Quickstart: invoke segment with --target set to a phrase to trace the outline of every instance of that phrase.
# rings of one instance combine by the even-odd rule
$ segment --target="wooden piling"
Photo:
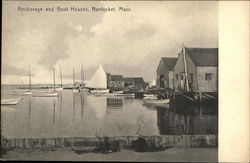
[[[201,103],[202,101],[202,94],[203,93],[199,92],[199,99]]]

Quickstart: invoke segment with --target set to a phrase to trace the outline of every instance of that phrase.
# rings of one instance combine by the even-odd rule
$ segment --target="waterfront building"
[[[107,74],[108,78],[108,86],[109,88],[113,88],[117,89],[115,88],[119,89],[124,88],[124,80],[122,75],[117,75]]]
[[[174,86],[176,91],[181,91],[183,90],[197,92],[218,92],[218,48],[191,48],[183,46],[182,50],[181,51],[179,55],[178,53],[178,59],[174,67]]]
[[[137,89],[141,89],[146,88],[146,83],[142,77],[134,77],[130,78],[124,78],[124,83],[125,87],[132,87]]]
[[[174,87],[174,67],[176,63],[177,59],[178,58],[162,57],[160,61],[156,71],[157,75],[157,77],[156,84],[158,88],[169,88],[173,89]]]

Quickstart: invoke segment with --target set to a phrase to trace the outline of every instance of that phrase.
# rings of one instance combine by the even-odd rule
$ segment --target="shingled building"
[[[169,88],[173,89],[174,87],[174,67],[176,63],[177,59],[178,58],[174,58],[162,57],[160,61],[156,71],[157,75],[157,77],[156,86],[160,88]]]
[[[188,81],[188,87],[190,90],[188,91],[201,92],[217,92],[218,90],[218,48],[193,48],[183,47],[178,57],[178,59],[174,67],[174,81],[175,89],[176,91],[181,90],[186,90],[187,83]],[[187,73],[187,79],[189,80],[185,80],[185,70]],[[185,68],[185,64],[183,63],[186,63],[186,71]],[[184,56],[185,53],[185,58]]]

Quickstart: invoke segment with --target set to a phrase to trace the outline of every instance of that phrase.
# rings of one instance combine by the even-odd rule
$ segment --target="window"
[[[206,73],[205,76],[205,80],[211,80],[212,78],[212,73]]]
[[[182,78],[179,80],[183,80],[184,79],[184,75],[179,76]]]
[[[176,76],[176,81],[178,81],[178,73]]]

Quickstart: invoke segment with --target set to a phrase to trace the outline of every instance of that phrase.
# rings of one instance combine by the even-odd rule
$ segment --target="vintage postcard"
[[[133,161],[156,162],[219,162],[218,146],[220,142],[219,135],[219,83],[220,70],[219,57],[219,2],[214,1],[83,1],[3,1],[2,32],[1,111],[1,160],[83,161]]]

